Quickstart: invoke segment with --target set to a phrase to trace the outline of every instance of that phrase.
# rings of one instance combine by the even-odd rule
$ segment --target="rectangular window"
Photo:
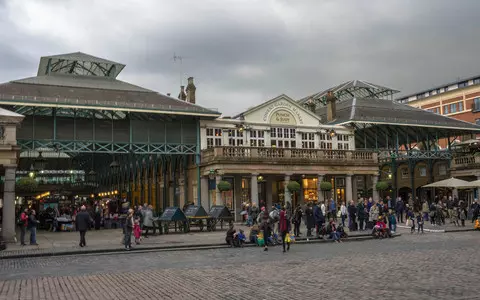
[[[401,175],[402,179],[408,178],[409,176],[409,172],[407,168],[403,168],[401,171]]]
[[[462,82],[458,84],[458,88],[461,88],[466,87],[468,82],[464,81],[466,82]]]
[[[447,166],[445,164],[441,164],[440,166],[439,164],[439,175],[443,176],[447,174]]]
[[[443,108],[443,114],[446,115],[444,114],[449,114],[449,108],[448,110],[449,106],[448,105],[444,105]]]
[[[243,129],[242,131],[235,129],[230,129],[228,133],[229,137],[229,146],[243,146]]]
[[[480,84],[480,78],[476,78],[478,79],[474,79],[473,84]]]
[[[250,133],[250,146],[255,147],[264,147],[265,145],[265,140],[264,136],[265,132],[262,130],[251,130]]]
[[[475,123],[476,125],[480,125],[480,119],[475,119]]]
[[[463,106],[463,102],[458,102],[458,112],[462,112],[464,110]]]
[[[419,173],[421,177],[426,177],[427,175],[426,171],[426,167],[420,167],[419,169]]]
[[[206,129],[207,143],[207,148],[209,148],[217,146],[222,146],[222,129],[214,128],[208,128]]]
[[[480,111],[480,98],[475,98],[473,104],[473,106],[472,111],[475,112]]]
[[[271,128],[271,147],[288,148],[296,148],[296,130],[292,128]]]
[[[314,144],[315,134],[313,133],[302,133],[302,148],[305,149],[311,149],[315,148],[315,142]]]
[[[457,106],[456,103],[452,103],[454,104],[450,104],[450,113],[456,113]]]

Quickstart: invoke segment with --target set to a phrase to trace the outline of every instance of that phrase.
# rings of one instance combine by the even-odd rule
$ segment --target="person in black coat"
[[[77,229],[80,233],[80,241],[79,246],[82,247],[86,246],[85,236],[86,232],[90,226],[93,221],[87,211],[85,206],[81,206],[81,211],[77,214],[76,219],[76,227]]]
[[[312,205],[313,204],[309,203],[305,211],[306,218],[307,236],[307,237],[311,237],[312,235],[312,228],[316,227],[315,226],[315,221],[313,213]]]
[[[325,221],[325,219],[321,209],[319,205],[321,203],[319,203],[314,206],[313,213],[315,222],[316,230],[316,237],[319,238],[321,233],[322,228]]]

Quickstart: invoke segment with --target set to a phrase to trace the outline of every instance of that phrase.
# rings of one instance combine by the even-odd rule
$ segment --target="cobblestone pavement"
[[[200,299],[298,299],[302,298],[339,299],[473,299],[479,298],[478,283],[480,260],[478,253],[480,242],[477,231],[441,234],[407,235],[398,238],[385,240],[371,240],[357,243],[294,245],[289,253],[283,254],[280,247],[274,247],[264,253],[261,248],[225,249],[202,251],[163,252],[138,254],[132,253],[109,255],[90,255],[0,260],[0,299]]]

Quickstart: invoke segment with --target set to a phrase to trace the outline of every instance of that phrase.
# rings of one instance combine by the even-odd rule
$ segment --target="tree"
[[[290,181],[287,186],[287,189],[292,192],[296,192],[300,190],[300,184],[296,181]]]
[[[224,202],[223,200],[224,196],[224,192],[230,191],[231,189],[231,183],[227,181],[220,181],[217,185],[217,189],[221,192],[222,202],[223,204]]]
[[[35,192],[38,186],[38,184],[36,180],[30,177],[23,177],[19,179],[16,184],[16,189],[23,192],[31,192],[29,193]]]
[[[378,183],[377,181],[376,188],[377,190],[382,192],[382,199],[383,197],[383,191],[387,190],[389,186],[388,182],[384,181],[379,181]]]
[[[324,200],[325,202],[327,197],[327,192],[332,190],[333,187],[331,183],[332,182],[324,181],[320,183],[320,188],[322,192],[323,190]]]

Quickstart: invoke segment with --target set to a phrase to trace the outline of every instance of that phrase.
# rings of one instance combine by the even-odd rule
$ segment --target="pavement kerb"
[[[87,250],[65,251],[60,251],[58,252],[52,251],[40,253],[34,253],[16,254],[0,256],[0,260],[5,259],[30,258],[40,257],[63,256],[78,255],[99,254],[134,253],[151,252],[174,251],[201,250],[208,250],[213,249],[228,248],[228,246],[223,243],[219,243],[217,244],[208,244],[186,245],[159,246],[157,247],[138,247],[134,248],[130,251],[126,251],[122,247],[110,249],[97,249]],[[367,234],[363,235],[359,235],[347,238],[343,242],[348,242],[368,240],[375,239],[372,235]],[[295,244],[329,243],[333,241],[324,239],[311,239],[307,241],[306,238],[295,241]],[[257,247],[253,244],[245,244],[245,247]],[[397,233],[392,237],[398,237],[402,234]]]
[[[470,228],[466,229],[424,229],[424,232],[439,233],[447,233],[464,232],[468,232],[475,231],[477,230],[473,228]],[[412,228],[410,226],[398,225],[397,226],[399,228],[408,229]]]

